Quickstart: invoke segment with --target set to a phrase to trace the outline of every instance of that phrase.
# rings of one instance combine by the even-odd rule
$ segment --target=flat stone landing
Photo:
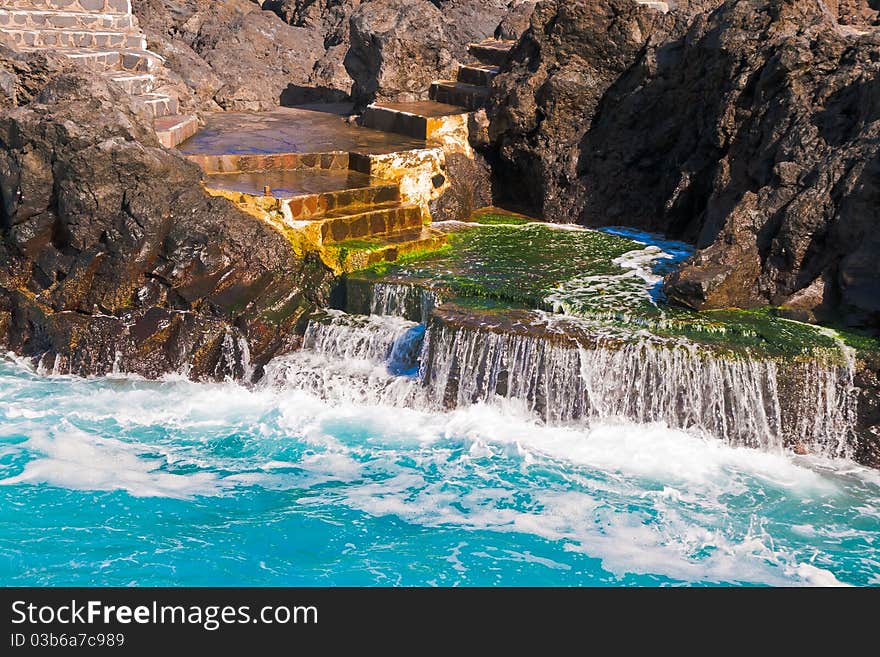
[[[368,175],[347,169],[342,170],[330,169],[316,171],[307,169],[301,170],[277,169],[279,170],[248,171],[231,174],[216,174],[207,176],[205,181],[208,188],[219,189],[253,195],[268,196],[275,198],[284,199],[298,196],[368,188],[378,183]]]
[[[426,148],[426,140],[350,125],[345,119],[351,112],[351,105],[329,105],[286,108],[264,113],[218,113],[207,118],[205,128],[178,148],[187,155],[305,153],[346,152],[367,155],[378,155]]]
[[[447,235],[431,228],[428,204],[446,188],[444,149],[425,140],[353,125],[347,119],[352,107],[345,105],[324,105],[282,109],[264,113],[220,113],[207,117],[205,128],[179,147],[182,152],[204,170],[204,185],[209,194],[226,198],[246,212],[284,233],[296,253],[314,252],[337,273],[350,272],[404,256],[443,247]]]

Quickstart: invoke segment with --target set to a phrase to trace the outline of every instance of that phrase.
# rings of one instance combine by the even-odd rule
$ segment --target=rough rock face
[[[321,99],[321,90],[310,91],[315,64],[326,54],[320,30],[288,25],[271,11],[265,11],[252,0],[133,0],[132,5],[152,49],[166,58],[168,65],[192,91],[198,102],[198,109],[252,111],[271,109],[284,102],[288,104]]]
[[[799,318],[839,319],[854,325],[880,327],[880,238],[878,234],[878,85],[880,34],[871,31],[861,36],[839,28],[827,6],[818,0],[752,0],[685,4],[665,16],[627,0],[581,0],[572,3],[549,0],[538,5],[531,30],[514,52],[514,63],[497,80],[490,110],[491,129],[509,188],[525,191],[525,200],[551,220],[573,220],[592,225],[626,224],[694,240],[700,249],[693,261],[667,282],[671,298],[697,308],[790,304]]]
[[[492,205],[493,197],[491,170],[484,158],[478,154],[472,159],[460,153],[446,154],[445,163],[445,176],[450,184],[448,189],[437,199],[429,204],[433,221],[465,221],[472,217],[476,210]]]
[[[349,47],[349,25],[351,15],[363,0],[263,0],[262,7],[266,10],[273,11],[287,23],[298,28],[303,28],[318,34],[322,41],[325,52],[316,60],[308,81],[318,94],[322,90],[329,99],[340,99],[342,95],[348,96],[351,90],[352,82],[345,68],[343,61]]]
[[[456,67],[456,61],[450,47],[441,12],[432,4],[424,1],[400,0],[380,0],[362,4],[351,18],[351,44],[345,58],[345,68],[354,81],[352,95],[356,105],[363,106],[375,100],[383,100],[403,102],[425,99],[432,80],[451,77]]]
[[[468,59],[467,44],[492,37],[498,31],[509,34],[524,26],[523,16],[529,12],[532,3],[519,0],[363,0],[352,13],[350,21],[350,46],[345,58],[345,67],[354,82],[352,96],[359,107],[375,100],[401,102],[427,99],[431,82],[440,79],[454,79],[458,64]]]
[[[876,468],[880,468],[880,357],[874,355],[858,362],[856,366],[856,374],[854,382],[859,391],[858,406],[858,429],[857,452],[854,456],[858,462]]]
[[[833,16],[837,17],[839,23],[845,25],[866,25],[877,24],[878,18],[878,8],[880,4],[875,0],[825,0],[826,5]]]
[[[183,97],[185,109],[206,111],[227,110],[258,111],[282,105],[348,100],[354,83],[356,99],[363,104],[374,99],[408,100],[426,97],[431,81],[455,73],[455,60],[467,57],[467,43],[490,37],[497,32],[511,39],[525,28],[534,2],[527,0],[223,0],[131,0],[152,49],[165,57],[172,72],[166,83]],[[353,24],[356,38],[352,41]]]
[[[77,374],[104,374],[114,369],[155,377],[170,371],[187,371],[195,378],[243,377],[295,343],[295,324],[314,303],[322,302],[329,276],[321,264],[296,259],[284,237],[223,200],[206,196],[200,185],[200,171],[177,154],[159,147],[153,132],[128,107],[126,97],[97,78],[79,73],[68,64],[40,55],[24,56],[0,51],[3,111],[0,115],[0,257],[0,343],[18,353],[38,359],[43,366]]]
[[[508,7],[508,12],[502,19],[496,28],[494,38],[508,40],[516,40],[520,38],[530,26],[530,21],[537,2],[536,0],[513,0]]]
[[[446,33],[448,37],[450,50],[458,60],[465,61],[468,57],[467,44],[493,37],[501,29],[512,39],[518,38],[528,26],[528,16],[536,3],[522,0],[431,0],[440,11]]]

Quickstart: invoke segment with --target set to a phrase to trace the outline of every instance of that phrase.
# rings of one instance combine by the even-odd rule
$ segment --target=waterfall
[[[334,310],[309,322],[303,341],[303,349],[318,354],[335,359],[380,362],[386,361],[394,349],[395,344],[413,330],[420,325],[399,317],[370,315],[369,317],[350,315]]]
[[[331,311],[311,321],[307,327],[302,350],[274,360],[266,367],[264,380],[268,385],[299,389],[334,403],[341,403],[422,407],[421,388],[417,379],[425,329],[423,325],[393,316],[360,316]]]
[[[435,291],[413,284],[409,284],[378,282],[371,286],[370,312],[372,315],[405,317],[410,319],[417,318],[422,324],[426,323],[433,308],[441,304],[442,300]]]
[[[605,344],[597,338],[591,344],[557,335],[521,335],[440,324],[428,333],[421,375],[430,395],[448,408],[489,401],[497,397],[520,400],[550,424],[614,417],[639,422],[663,422],[678,428],[699,430],[733,444],[776,450],[794,444],[830,456],[846,456],[855,419],[855,400],[851,369],[822,359],[784,361],[752,358],[747,354],[716,354],[689,343],[656,343],[646,340],[623,344]]]
[[[616,418],[642,423],[664,422],[673,427],[700,431],[732,444],[772,450],[793,446],[831,457],[849,456],[856,411],[851,367],[820,356],[783,359],[751,357],[748,353],[721,353],[687,342],[659,342],[644,337],[628,341],[594,335],[566,322],[514,329],[456,323],[440,312],[433,315],[427,327],[395,316],[356,316],[334,311],[309,323],[302,351],[274,361],[265,370],[269,385],[293,387],[337,403],[382,404],[438,411],[504,398],[518,401],[548,424],[562,424]]]
[[[237,329],[227,328],[221,344],[221,352],[215,370],[217,374],[224,375],[229,378],[240,378],[246,381],[252,380],[255,369],[251,361],[251,355],[249,345],[246,338]]]
[[[327,400],[363,404],[389,404],[436,412],[501,399],[513,400],[548,424],[568,424],[615,418],[640,423],[663,422],[674,428],[698,431],[735,445],[772,450],[792,447],[832,457],[850,457],[855,436],[857,393],[853,381],[853,364],[832,350],[791,357],[756,355],[745,349],[728,349],[616,327],[605,322],[524,310],[482,313],[446,302],[418,281],[376,281],[367,277],[348,279],[344,307],[313,318],[306,331],[302,351],[269,363],[266,373],[268,384],[300,388]]]

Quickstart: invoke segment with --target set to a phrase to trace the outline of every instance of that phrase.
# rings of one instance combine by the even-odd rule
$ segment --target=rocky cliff
[[[160,148],[151,129],[132,110],[127,96],[106,85],[100,77],[85,75],[66,61],[40,55],[23,56],[2,49],[0,59],[0,262],[0,343],[50,369],[84,375],[106,373],[114,369],[155,377],[171,371],[185,371],[195,378],[246,377],[276,354],[295,347],[295,327],[302,314],[324,300],[329,273],[320,263],[297,259],[283,236],[224,200],[207,196],[200,183],[201,172],[176,153]]]
[[[321,83],[314,80],[315,63],[326,54],[321,31],[288,25],[272,12],[264,10],[252,0],[132,0],[132,6],[147,37],[150,48],[164,57],[179,86],[188,91],[192,109],[204,111],[230,110],[257,111],[275,108],[289,95],[293,101],[300,101],[299,88],[317,87],[306,100],[333,98],[333,90],[320,92]]]
[[[880,238],[878,234],[878,85],[880,34],[870,26],[876,15],[867,2],[824,3],[819,0],[678,1],[668,14],[629,0],[543,0],[533,16],[531,28],[518,45],[507,69],[496,80],[489,112],[499,165],[497,173],[520,200],[553,221],[575,221],[591,225],[627,224],[690,239],[700,247],[695,259],[667,281],[667,292],[676,301],[696,308],[786,306],[795,317],[880,328]]]
[[[266,110],[281,105],[344,101],[352,96],[361,106],[374,100],[408,100],[426,97],[431,82],[455,71],[456,61],[465,58],[467,44],[500,34],[515,37],[525,29],[534,2],[530,0],[223,0],[132,0],[133,8],[149,40],[150,48],[164,56],[182,95],[190,99],[190,108],[205,111],[227,110],[246,111]]]

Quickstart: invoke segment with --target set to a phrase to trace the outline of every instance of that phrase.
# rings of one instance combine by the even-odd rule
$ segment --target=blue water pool
[[[880,476],[847,461],[824,461],[736,448],[661,426],[609,422],[587,427],[542,427],[513,405],[477,406],[448,413],[427,413],[397,408],[326,403],[294,389],[125,379],[88,380],[39,376],[8,359],[0,365],[0,580],[5,585],[455,585],[880,584]]]

